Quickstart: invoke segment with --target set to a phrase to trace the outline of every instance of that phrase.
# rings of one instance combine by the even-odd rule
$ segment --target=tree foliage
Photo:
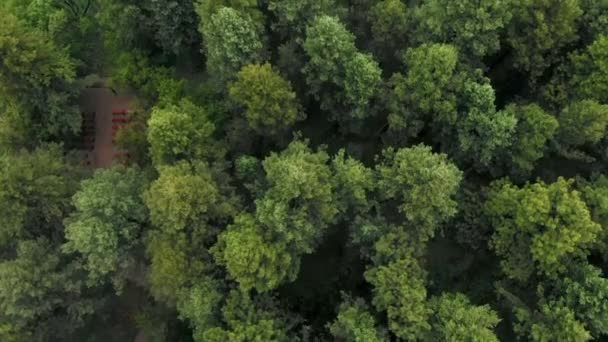
[[[592,221],[589,210],[578,191],[571,189],[573,182],[560,178],[554,183],[548,185],[541,182],[527,185],[521,188],[505,182],[499,182],[495,184],[486,205],[486,211],[495,230],[491,243],[493,249],[500,258],[503,271],[509,278],[524,282],[536,273],[555,278],[565,271],[567,261],[588,255],[590,245],[601,231],[601,226]]]
[[[381,79],[381,71],[377,63],[370,55],[357,51],[355,44],[355,38],[337,18],[328,16],[319,16],[307,28],[303,47],[309,59],[304,71],[311,93],[321,101],[321,105],[324,110],[332,112],[332,118],[338,120],[337,112],[346,111],[346,115],[341,120],[360,119],[369,115],[368,107],[372,98],[376,95]],[[340,92],[330,91],[335,87],[339,88]]]
[[[237,79],[230,87],[230,98],[245,109],[245,115],[251,128],[260,134],[273,135],[288,128],[297,121],[303,119],[296,98],[296,94],[292,91],[291,84],[275,71],[270,64],[260,64],[245,65],[237,75]]]
[[[79,88],[76,84],[75,63],[64,49],[55,45],[52,40],[47,39],[40,31],[30,28],[22,21],[0,7],[0,18],[3,29],[0,35],[0,54],[2,58],[0,62],[0,95],[2,99],[0,107],[13,106],[14,110],[14,115],[4,117],[11,129],[20,130],[21,138],[18,142],[24,144],[31,144],[31,140],[47,140],[79,132],[81,122],[79,113],[75,103]]]
[[[176,105],[172,104],[153,108],[148,124],[147,138],[153,160],[158,165],[171,164],[183,159],[196,159],[210,156],[216,151],[213,145],[212,136],[216,127],[209,119],[205,109],[195,105],[189,101],[185,100]]]
[[[415,15],[420,31],[416,36],[419,40],[425,41],[446,42],[453,44],[461,51],[466,51],[476,57],[481,57],[495,53],[500,47],[500,36],[505,27],[509,24],[512,15],[509,2],[492,0],[486,1],[463,1],[455,2],[447,0],[433,0],[425,2],[418,7]]]
[[[488,305],[480,306],[473,306],[467,297],[459,293],[448,293],[431,299],[429,305],[434,314],[431,319],[432,333],[428,338],[429,340],[456,341],[499,341],[493,330],[500,321],[496,313]]]
[[[217,80],[222,83],[233,79],[239,70],[244,66],[251,63],[260,62],[263,56],[263,50],[264,46],[262,34],[259,30],[254,21],[247,15],[228,7],[222,7],[215,13],[210,18],[209,22],[204,24],[201,30],[204,40],[204,49],[206,53],[206,58],[207,71]]]
[[[138,170],[117,167],[96,172],[92,179],[83,180],[81,188],[74,196],[73,201],[76,210],[67,221],[65,235],[67,242],[64,246],[64,250],[68,252],[76,252],[81,253],[85,261],[85,267],[89,272],[91,281],[102,281],[107,276],[116,276],[123,272],[128,272],[136,261],[135,252],[147,220],[147,211],[141,197],[145,184],[145,179]],[[117,283],[119,289],[121,283]]]

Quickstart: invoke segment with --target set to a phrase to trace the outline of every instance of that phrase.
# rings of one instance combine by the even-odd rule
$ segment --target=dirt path
[[[113,162],[116,150],[112,142],[113,131],[112,112],[116,110],[128,109],[132,100],[132,96],[122,96],[116,95],[108,88],[87,88],[82,92],[80,100],[81,111],[88,112],[95,112],[95,141],[93,153],[92,168],[103,168],[110,167]]]

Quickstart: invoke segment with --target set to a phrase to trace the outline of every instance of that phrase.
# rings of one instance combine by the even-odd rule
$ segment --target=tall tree
[[[608,104],[608,36],[601,35],[583,51],[572,54],[569,59],[570,66],[569,75],[566,87],[569,95],[568,99],[575,98],[579,100],[588,99],[592,99],[604,104]]]
[[[347,298],[347,300],[340,305],[338,315],[335,321],[329,327],[331,333],[336,340],[341,341],[366,342],[377,342],[386,341],[387,338],[382,331],[379,331],[375,318],[368,312],[368,308],[364,301],[360,299],[355,300]]]
[[[85,319],[97,309],[96,302],[87,296],[82,274],[79,270],[78,265],[69,263],[52,242],[41,237],[40,239],[20,241],[17,246],[15,259],[0,261],[0,339],[8,341],[35,340],[46,341],[53,339],[72,339],[74,331],[83,325]]]
[[[323,109],[330,112],[332,119],[346,122],[353,119],[360,119],[370,115],[369,108],[371,99],[376,95],[381,79],[381,71],[378,65],[371,56],[357,51],[355,44],[355,38],[337,18],[328,16],[319,16],[307,28],[303,47],[309,59],[304,69],[307,83],[310,87],[310,93],[320,100]]]
[[[454,46],[442,44],[424,44],[416,48],[408,49],[404,57],[408,72],[404,75],[397,72],[392,78],[392,91],[389,104],[390,113],[388,119],[391,130],[405,131],[407,136],[416,137],[424,127],[426,122],[431,121],[436,124],[455,124],[457,119],[457,92],[460,82],[457,68],[458,62],[458,52]]]
[[[504,273],[510,278],[524,283],[535,274],[556,278],[565,271],[567,261],[583,258],[588,254],[590,246],[601,231],[601,226],[592,221],[589,210],[578,191],[571,189],[573,182],[560,178],[556,182],[548,185],[541,182],[526,185],[520,188],[509,183],[500,181],[494,184],[485,208],[495,231],[491,243],[491,247],[501,259],[501,266]]]
[[[145,0],[141,1],[127,0],[101,0],[97,17],[103,27],[107,46],[111,52],[117,53],[137,49],[144,51],[159,51],[166,56],[187,54],[190,49],[197,46],[201,40],[197,30],[198,17],[195,11],[194,0]]]
[[[447,159],[447,155],[433,153],[429,147],[422,145],[396,150],[390,148],[384,151],[381,161],[376,167],[379,176],[378,187],[380,200],[390,203],[394,203],[400,218],[396,222],[402,223],[403,218],[411,228],[413,237],[419,241],[425,242],[432,238],[439,224],[455,214],[457,205],[453,198],[460,184],[462,177],[462,172]]]
[[[427,339],[431,341],[474,341],[478,342],[487,341],[500,341],[493,330],[500,321],[496,313],[488,305],[480,306],[474,306],[465,295],[459,293],[449,294],[449,293],[430,299],[429,305],[434,314],[431,316],[430,323],[432,327],[432,331]]]
[[[430,328],[428,319],[431,312],[426,302],[427,292],[425,286],[426,273],[419,264],[417,260],[411,257],[404,257],[387,264],[369,269],[365,274],[365,279],[374,286],[372,303],[378,310],[387,311],[389,329],[398,337],[402,339],[414,340],[423,338]]]
[[[23,150],[7,155],[0,155],[0,214],[3,218],[0,224],[0,249],[15,245],[17,241],[24,239],[31,239],[44,236],[54,241],[60,241],[63,237],[63,221],[72,209],[71,198],[78,188],[78,182],[82,175],[77,166],[68,163],[60,147],[55,145],[41,147],[31,152]]]
[[[577,23],[582,14],[579,0],[518,0],[514,2],[513,17],[507,32],[507,41],[513,49],[516,65],[523,73],[529,73],[530,80],[534,81],[544,73],[545,69],[555,63],[559,57],[563,48],[574,41],[577,37]]]
[[[397,64],[401,54],[407,45],[412,24],[412,14],[403,1],[399,0],[383,0],[378,2],[371,8],[369,13],[373,43],[374,55],[378,56],[383,63],[383,69],[389,69],[392,64]]]
[[[564,146],[570,146],[577,147],[586,144],[596,144],[605,136],[608,123],[608,105],[603,105],[591,100],[585,100],[572,103],[567,107],[558,115],[559,127],[557,134],[558,141]]]
[[[141,197],[146,181],[141,172],[135,169],[126,169],[122,167],[115,167],[111,169],[97,171],[91,179],[84,180],[81,185],[81,189],[74,196],[73,200],[76,211],[68,218],[65,233],[67,242],[63,247],[66,252],[78,252],[83,256],[85,265],[92,283],[103,283],[106,277],[111,277],[117,289],[120,290],[125,279],[128,279],[137,261],[137,248],[141,243],[140,239],[147,220],[147,210]]]
[[[329,225],[334,222],[338,211],[338,206],[335,196],[331,169],[328,164],[329,157],[325,151],[313,152],[304,141],[295,140],[281,153],[273,153],[261,163],[265,174],[265,188],[259,198],[255,200],[255,215],[240,215],[233,225],[220,234],[219,242],[214,253],[218,261],[226,266],[232,277],[236,279],[245,290],[253,287],[260,291],[269,291],[284,282],[293,281],[297,275],[301,256],[312,253],[321,241]],[[256,243],[255,253],[251,253]]]
[[[79,88],[75,81],[75,64],[65,49],[57,46],[39,31],[30,27],[0,6],[0,26],[4,27],[0,35],[0,53],[3,57],[0,62],[0,107],[12,107],[11,115],[2,118],[5,124],[19,132],[20,141],[15,141],[16,145],[31,145],[33,141],[48,140],[80,132],[81,117],[75,104]]]
[[[285,130],[303,117],[302,113],[297,102],[296,95],[292,90],[290,82],[281,77],[269,63],[261,64],[245,65],[237,75],[236,80],[229,88],[229,93],[232,100],[245,109],[245,116],[251,128],[260,134],[273,135]]]
[[[424,2],[416,8],[415,16],[419,31],[415,37],[422,42],[438,42],[454,44],[460,51],[467,52],[478,58],[495,53],[500,47],[500,37],[508,24],[512,15],[509,2],[490,0],[482,1],[468,0],[456,2],[445,0],[433,0]]]
[[[228,7],[222,7],[210,17],[210,21],[201,27],[203,37],[207,68],[208,73],[216,80],[222,84],[233,79],[239,70],[247,64],[259,62],[263,59],[264,40],[260,29],[248,15]]]
[[[194,159],[212,156],[220,150],[211,137],[215,130],[215,126],[209,118],[206,109],[195,105],[187,100],[183,100],[178,104],[159,105],[153,108],[148,124],[147,139],[150,145],[150,151],[154,162],[157,166],[174,163],[182,159]]]
[[[551,115],[545,112],[541,107],[536,104],[522,105],[514,104],[510,104],[502,111],[510,113],[511,116],[517,119],[517,123],[510,147],[508,148],[504,158],[511,160],[507,163],[514,174],[527,174],[534,169],[536,161],[543,157],[548,140],[552,139],[557,130],[559,125],[557,120]]]

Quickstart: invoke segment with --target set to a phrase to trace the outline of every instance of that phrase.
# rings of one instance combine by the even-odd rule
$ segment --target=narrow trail
[[[116,125],[112,122],[113,116],[113,111],[120,110],[128,110],[134,97],[126,95],[116,95],[108,88],[87,88],[81,93],[80,102],[81,111],[85,113],[94,113],[94,147],[92,153],[92,157],[90,160],[92,168],[106,168],[112,165],[116,156],[119,152],[113,143],[113,126]]]

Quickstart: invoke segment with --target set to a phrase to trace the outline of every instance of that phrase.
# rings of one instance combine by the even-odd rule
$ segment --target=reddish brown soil
[[[95,112],[95,140],[94,149],[92,155],[91,166],[94,168],[104,168],[109,167],[113,164],[116,152],[118,152],[112,142],[112,136],[113,132],[112,125],[112,111],[117,110],[128,109],[132,100],[132,96],[126,96],[116,95],[108,88],[88,88],[83,91],[80,99],[81,111],[86,112]]]

